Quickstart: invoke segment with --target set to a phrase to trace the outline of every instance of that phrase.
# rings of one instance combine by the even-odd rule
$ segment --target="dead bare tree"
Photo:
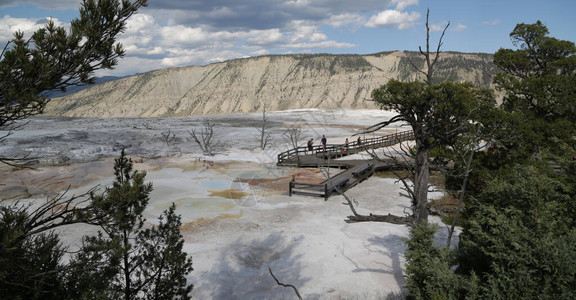
[[[299,145],[298,144],[299,141],[301,136],[301,129],[292,125],[292,126],[286,129],[284,133],[284,137],[289,144],[290,144],[293,149],[297,149]],[[296,154],[297,164],[299,167],[300,163],[300,156],[297,152]]]
[[[288,143],[293,147],[291,148],[297,148],[301,137],[301,132],[302,132],[300,128],[294,126],[290,126],[292,127],[287,128],[284,133],[284,137]]]
[[[384,152],[384,156],[393,162],[397,169],[392,171],[403,185],[403,195],[412,200],[412,208],[416,225],[427,221],[429,210],[428,193],[432,191],[429,183],[430,169],[436,167],[434,160],[430,159],[429,154],[431,150],[437,147],[446,147],[455,146],[454,141],[471,134],[472,125],[477,124],[483,113],[493,108],[493,99],[490,93],[464,85],[447,84],[432,87],[454,88],[454,92],[460,93],[459,104],[468,103],[459,108],[458,103],[451,102],[452,98],[443,98],[444,94],[439,94],[437,100],[453,106],[450,110],[445,110],[431,116],[424,116],[422,125],[412,114],[406,117],[414,131],[415,140],[413,145],[401,143],[395,151],[388,149],[388,153]],[[432,107],[427,111],[436,112],[438,108]],[[443,113],[449,117],[435,118]],[[445,107],[443,104],[438,107]]]
[[[171,128],[170,130],[169,128],[167,132],[163,132],[161,133],[163,141],[165,142],[167,146],[168,146],[173,143],[176,139],[175,133],[171,132]]]
[[[188,132],[199,146],[204,154],[210,156],[214,156],[214,151],[223,145],[215,136],[214,131],[215,123],[211,123],[209,119],[205,119],[198,135],[194,127],[191,132],[188,129]]]
[[[461,159],[463,164],[464,170],[462,174],[463,180],[460,191],[458,193],[458,203],[452,223],[448,231],[448,236],[446,246],[450,247],[451,242],[454,231],[460,214],[462,210],[462,206],[464,202],[465,194],[468,180],[469,176],[472,171],[472,163],[474,155],[482,146],[477,145],[476,143],[477,147],[467,147],[456,149],[456,153]]]
[[[412,223],[412,219],[408,216],[398,216],[390,214],[384,215],[373,214],[371,213],[368,215],[362,215],[357,212],[354,206],[358,206],[359,204],[356,200],[351,198],[344,193],[340,189],[336,188],[337,192],[344,197],[347,203],[343,203],[349,206],[353,214],[352,216],[348,216],[347,223],[368,222],[384,222],[393,224],[404,225],[409,225]]]
[[[257,139],[260,144],[260,146],[261,150],[265,150],[265,149],[270,141],[271,140],[271,136],[269,132],[268,131],[268,120],[266,114],[266,105],[264,102],[263,106],[262,121],[262,125],[260,128],[256,128],[259,132],[259,137],[258,135]]]
[[[450,247],[453,234],[459,217],[462,210],[469,177],[473,171],[472,164],[475,154],[484,149],[489,145],[507,140],[513,137],[501,137],[497,140],[494,140],[496,133],[500,128],[500,124],[490,124],[490,126],[484,126],[478,122],[474,124],[469,124],[471,129],[459,137],[455,144],[451,146],[452,151],[454,154],[454,160],[458,162],[462,165],[462,173],[451,176],[462,177],[462,182],[460,186],[460,190],[456,191],[458,198],[458,204],[452,222],[448,231],[448,236],[446,246]]]
[[[425,71],[413,65],[418,71],[426,75],[426,83],[413,82],[407,83],[391,80],[385,85],[373,91],[372,96],[374,100],[380,104],[382,108],[396,111],[398,114],[390,119],[371,126],[368,132],[373,132],[395,123],[406,123],[410,125],[414,133],[415,145],[412,155],[415,162],[409,166],[414,170],[410,179],[412,185],[405,184],[406,190],[413,203],[413,216],[417,224],[427,223],[428,215],[428,200],[429,172],[430,166],[429,153],[443,138],[438,130],[450,130],[452,135],[458,132],[452,130],[453,126],[458,126],[451,116],[446,116],[446,111],[442,110],[443,104],[438,102],[450,100],[448,98],[436,97],[435,94],[442,95],[432,88],[432,80],[434,67],[438,60],[443,37],[450,23],[445,26],[434,57],[430,51],[429,36],[429,10],[426,21],[427,36],[425,53],[420,46],[420,52],[425,58],[428,69]],[[460,121],[460,117],[454,120]]]
[[[425,57],[426,65],[428,69],[424,70],[418,67],[410,60],[409,60],[411,64],[418,72],[422,73],[425,77],[425,81],[428,85],[432,85],[434,67],[437,62],[440,55],[440,50],[443,44],[442,41],[446,31],[450,25],[449,21],[443,30],[440,38],[438,43],[434,58],[431,58],[430,47],[430,38],[429,15],[429,10],[428,8],[426,18],[426,52],[423,51],[421,46],[419,46],[419,51],[421,55]]]

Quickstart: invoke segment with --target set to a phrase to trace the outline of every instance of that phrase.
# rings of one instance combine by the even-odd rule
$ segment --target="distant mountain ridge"
[[[370,101],[372,90],[379,87],[392,78],[407,81],[421,80],[421,74],[414,69],[412,63],[423,68],[424,60],[417,52],[400,52],[396,51],[365,55],[336,55],[326,54],[265,56],[237,59],[208,65],[161,69],[104,83],[61,98],[53,99],[46,109],[46,114],[82,117],[137,117],[204,115],[226,113],[244,113],[261,111],[265,103],[268,110],[279,110],[313,108],[333,109],[340,108],[376,108],[375,104]],[[492,79],[499,69],[493,64],[493,54],[445,52],[441,54],[435,72],[437,80],[465,81],[487,88],[492,88]]]
[[[63,97],[68,96],[83,90],[91,87],[94,85],[96,85],[120,79],[125,77],[111,76],[104,76],[102,77],[95,77],[95,80],[93,85],[89,85],[73,86],[67,87],[65,91],[55,90],[57,91],[51,91],[48,95],[49,97],[54,98]]]

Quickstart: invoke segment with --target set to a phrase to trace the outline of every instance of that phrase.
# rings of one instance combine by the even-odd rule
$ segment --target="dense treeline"
[[[94,189],[83,195],[63,195],[41,201],[1,203],[0,208],[0,295],[4,299],[188,299],[193,286],[187,282],[186,276],[192,269],[192,261],[182,249],[183,239],[180,231],[181,221],[173,205],[160,216],[157,226],[147,226],[142,214],[148,203],[152,185],[144,182],[146,173],[132,171],[132,163],[122,151],[114,166],[115,179],[113,186],[101,191]],[[16,130],[20,129],[29,117],[41,114],[49,100],[50,92],[68,87],[93,83],[95,70],[113,68],[125,53],[121,45],[115,42],[117,35],[125,30],[127,20],[141,7],[147,5],[147,0],[83,0],[80,17],[72,21],[69,29],[56,26],[52,21],[28,38],[18,31],[0,55],[0,119],[1,143]],[[75,224],[85,224],[98,233],[82,237],[80,249],[73,249],[63,244],[56,230]],[[34,158],[26,154],[12,157],[0,153],[0,163],[21,167],[34,163]]]
[[[485,129],[479,140],[489,143],[487,149],[477,150],[469,163],[458,159],[456,144],[443,144],[433,154],[453,160],[456,165],[447,179],[447,189],[466,192],[463,227],[458,245],[454,250],[434,244],[434,227],[427,224],[414,227],[407,245],[407,286],[409,293],[419,299],[455,299],[472,298],[495,299],[572,299],[576,297],[576,151],[575,129],[576,123],[576,47],[573,42],[559,40],[549,36],[548,29],[540,22],[533,24],[518,24],[510,36],[517,50],[501,49],[494,55],[494,63],[503,71],[494,78],[497,88],[505,93],[503,104],[492,109],[490,113],[476,115],[475,124]],[[468,140],[468,150],[476,146]],[[466,177],[468,185],[462,185]]]

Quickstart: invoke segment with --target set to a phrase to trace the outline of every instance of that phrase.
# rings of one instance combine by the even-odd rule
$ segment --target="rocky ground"
[[[185,250],[194,258],[194,270],[188,278],[195,285],[193,296],[198,299],[281,299],[295,297],[291,289],[278,286],[267,270],[269,266],[281,282],[296,285],[305,299],[368,299],[384,297],[391,292],[399,292],[403,286],[404,246],[403,239],[408,238],[408,227],[383,223],[348,224],[344,222],[350,211],[341,196],[334,196],[325,201],[321,198],[287,195],[288,182],[294,174],[298,180],[321,181],[324,177],[322,170],[275,167],[276,154],[288,148],[284,135],[286,129],[294,126],[302,129],[301,144],[311,137],[318,141],[325,134],[330,144],[340,142],[370,125],[390,117],[390,113],[376,110],[354,111],[344,110],[338,111],[302,110],[268,113],[272,143],[267,150],[259,150],[256,137],[262,116],[258,114],[212,116],[218,138],[222,143],[215,156],[203,156],[187,131],[200,126],[204,118],[123,118],[105,119],[35,118],[21,131],[14,134],[0,148],[1,153],[20,153],[24,150],[39,157],[40,164],[34,169],[15,170],[4,166],[0,171],[0,194],[5,203],[22,198],[43,200],[70,188],[67,194],[80,194],[95,186],[105,187],[112,182],[114,158],[122,147],[134,160],[136,169],[148,171],[146,179],[154,185],[150,204],[145,213],[149,222],[154,223],[157,216],[173,202],[177,204],[183,223],[182,232],[186,241]],[[401,216],[409,212],[409,201],[399,195],[400,187],[392,178],[373,177],[347,192],[358,201],[360,213],[396,214]],[[80,235],[94,231],[91,227],[75,226],[62,231],[65,243],[75,246]],[[167,142],[163,137],[169,131],[175,138]],[[386,133],[405,128],[390,128]]]

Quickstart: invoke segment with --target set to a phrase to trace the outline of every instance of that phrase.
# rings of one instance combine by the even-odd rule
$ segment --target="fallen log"
[[[404,217],[392,215],[391,214],[385,215],[376,215],[372,214],[368,215],[362,215],[356,214],[351,216],[348,216],[347,223],[366,222],[384,222],[401,225],[410,225],[413,220],[409,217]]]

